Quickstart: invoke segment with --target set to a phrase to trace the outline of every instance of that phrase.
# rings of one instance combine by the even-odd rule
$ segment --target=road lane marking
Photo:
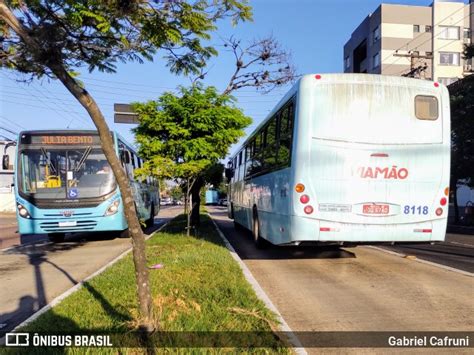
[[[470,277],[474,277],[474,273],[472,273],[452,267],[444,265],[418,258],[412,260],[414,261],[429,265],[443,269],[461,274]],[[395,256],[403,258],[404,258],[408,255],[389,250],[375,246],[363,246],[363,247],[377,250]]]
[[[242,271],[244,276],[249,284],[251,285],[257,296],[270,310],[276,314],[277,318],[281,325],[280,328],[287,336],[289,341],[294,347],[293,349],[296,354],[307,355],[307,353],[303,346],[284,319],[279,311],[259,284],[246,265],[239,256],[234,249],[210,214],[213,223],[219,235],[229,251],[231,255],[238,264]]]

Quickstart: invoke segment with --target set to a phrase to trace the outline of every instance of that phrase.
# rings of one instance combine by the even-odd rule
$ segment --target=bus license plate
[[[366,204],[368,205],[363,205],[363,213],[366,214],[388,214],[389,212],[389,205],[383,204]]]
[[[75,221],[67,221],[65,222],[59,222],[59,227],[73,227],[77,226],[77,222]]]

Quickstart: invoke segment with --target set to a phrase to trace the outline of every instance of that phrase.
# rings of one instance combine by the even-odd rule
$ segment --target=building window
[[[459,79],[456,77],[439,77],[438,80],[440,83],[447,86],[457,81]]]
[[[463,33],[463,37],[466,41],[466,39],[470,39],[471,37],[471,32],[469,28],[464,28]]]
[[[425,28],[425,32],[431,33],[432,31],[432,26],[428,25],[426,25]]]
[[[344,60],[344,65],[346,69],[349,69],[350,65],[350,56],[347,56]]]
[[[446,65],[459,66],[460,60],[460,53],[456,52],[440,52],[440,65]]]
[[[373,64],[372,68],[374,69],[380,66],[380,54],[379,52],[377,53],[373,56],[373,62],[372,62]]]
[[[455,26],[440,26],[440,30],[439,37],[441,39],[455,40],[459,40],[460,30],[459,32],[459,27]]]
[[[415,33],[419,33],[420,31],[420,25],[413,25],[413,32]]]
[[[373,43],[375,43],[379,40],[380,40],[381,33],[380,32],[380,26],[377,26],[373,31],[372,33],[373,37]]]

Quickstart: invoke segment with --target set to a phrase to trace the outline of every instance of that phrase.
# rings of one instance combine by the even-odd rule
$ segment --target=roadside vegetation
[[[203,342],[207,352],[231,353],[238,351],[265,353],[272,352],[289,353],[289,348],[272,332],[277,330],[278,324],[275,317],[256,296],[244,277],[238,265],[231,256],[216,231],[208,215],[202,214],[199,235],[189,237],[185,235],[186,219],[185,215],[178,216],[162,231],[156,234],[147,241],[147,266],[152,267],[161,264],[162,268],[150,269],[150,283],[154,309],[153,320],[163,333],[145,338],[138,331],[140,322],[138,306],[135,301],[136,294],[133,261],[130,254],[100,275],[86,283],[81,289],[19,331],[56,334],[111,334],[114,347],[119,340],[128,353],[147,353],[142,347],[154,348],[158,352],[170,351],[176,347],[184,348],[183,353],[194,347],[194,353],[205,349],[195,347],[198,342]],[[57,352],[84,353],[117,353],[118,348],[56,348]],[[248,348],[235,346],[239,339],[257,347]],[[41,353],[44,348],[28,348],[25,353]]]

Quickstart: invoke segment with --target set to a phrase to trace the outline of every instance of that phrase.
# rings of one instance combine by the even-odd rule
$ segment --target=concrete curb
[[[237,262],[243,273],[247,281],[251,285],[257,296],[272,312],[276,314],[277,318],[281,325],[281,331],[288,333],[288,340],[293,347],[294,353],[301,355],[307,355],[306,351],[297,337],[283,318],[281,314],[265,292],[261,287],[248,268],[239,256],[211,216],[210,215],[212,223],[213,223],[219,235],[224,242],[232,257]]]
[[[92,274],[88,276],[72,287],[71,288],[52,300],[50,303],[43,307],[21,323],[14,328],[10,333],[16,332],[20,328],[30,323],[35,320],[41,315],[51,309],[62,301],[69,296],[77,291],[82,287],[84,283],[91,279],[100,274],[124,257],[134,249],[131,247],[112,260]],[[171,220],[164,224],[151,234],[144,238],[147,240],[167,226]],[[5,340],[5,336],[0,339],[0,345],[3,345]]]
[[[451,267],[433,262],[422,259],[418,258],[412,260],[414,261],[432,266],[446,270],[464,275],[470,277],[474,277],[474,273],[466,272],[468,271],[461,270]],[[375,246],[365,246],[368,248],[377,250],[385,253],[404,258],[408,256],[407,255]]]

